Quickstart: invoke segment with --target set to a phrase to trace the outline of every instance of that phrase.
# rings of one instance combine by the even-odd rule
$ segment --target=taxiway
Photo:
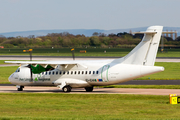
[[[135,94],[152,95],[164,95],[175,94],[179,94],[180,96],[180,90],[176,89],[143,89],[127,88],[94,88],[93,92],[86,92],[85,89],[81,88],[74,88],[76,89],[72,89],[72,91],[67,94]],[[17,91],[16,87],[14,86],[0,86],[0,93],[60,93],[64,94],[64,92],[56,87],[28,87],[26,86],[23,91]]]

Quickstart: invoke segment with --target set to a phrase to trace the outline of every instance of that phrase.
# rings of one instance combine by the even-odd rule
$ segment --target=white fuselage
[[[84,87],[88,93],[93,90],[93,86],[108,85],[120,83],[127,81],[147,75],[159,72],[164,71],[164,67],[158,67],[154,66],[155,61],[157,53],[162,32],[164,26],[149,26],[146,31],[140,33],[144,33],[144,36],[141,42],[129,53],[124,57],[113,60],[88,61],[5,61],[5,63],[9,63],[26,64],[18,68],[18,70],[9,77],[9,81],[13,84],[17,85],[18,91],[22,91],[24,86],[35,86],[47,85],[45,86],[55,85],[59,88],[62,88],[64,92],[70,92],[72,87]],[[33,73],[40,73],[38,74],[31,74]]]
[[[46,85],[47,86],[56,85],[61,85],[62,81],[66,81],[66,84],[70,85],[72,87],[86,87],[97,86],[114,84],[121,83],[127,81],[147,75],[162,71],[165,69],[163,67],[147,66],[137,65],[117,63],[110,60],[111,61],[91,62],[86,61],[82,62],[81,61],[81,65],[57,66],[56,69],[49,71],[43,72],[39,74],[33,74],[32,78],[34,79],[32,80],[31,81],[31,76],[30,69],[25,66],[20,66],[17,71],[12,74],[9,78],[9,81],[13,84],[23,86],[42,86]]]

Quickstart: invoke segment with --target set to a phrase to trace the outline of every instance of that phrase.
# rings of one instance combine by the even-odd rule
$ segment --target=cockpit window
[[[14,72],[20,72],[20,68],[19,68]]]

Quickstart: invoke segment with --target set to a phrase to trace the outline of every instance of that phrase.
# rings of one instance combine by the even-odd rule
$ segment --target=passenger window
[[[54,76],[54,71],[52,73]]]
[[[65,71],[62,73],[65,74]]]
[[[69,74],[69,71],[67,71],[67,74]]]
[[[73,73],[76,74],[76,71]]]
[[[91,74],[91,71],[89,71],[89,74]]]
[[[42,76],[44,73],[45,72],[42,72]]]
[[[96,75],[97,74],[100,72],[96,71]]]
[[[73,71],[71,71],[71,74],[73,74]]]
[[[82,74],[84,74],[84,71],[82,71]]]
[[[56,76],[58,73],[58,71],[56,71]]]
[[[80,74],[80,71],[78,71],[78,74]]]
[[[95,74],[95,71],[93,71],[93,74]]]
[[[49,72],[49,75],[51,75],[51,72]]]
[[[46,70],[46,74],[47,76],[47,72]]]
[[[87,71],[84,73],[87,74]]]
[[[61,76],[61,71],[59,73]]]

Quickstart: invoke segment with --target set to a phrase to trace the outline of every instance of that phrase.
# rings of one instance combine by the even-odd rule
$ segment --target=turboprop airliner
[[[154,66],[155,61],[162,32],[163,26],[151,26],[144,32],[144,36],[141,42],[128,54],[124,57],[112,60],[99,60],[89,61],[85,60],[85,61],[80,60],[64,61],[5,61],[5,63],[13,63],[20,64],[20,66],[14,73],[10,75],[9,80],[12,84],[16,85],[18,91],[22,91],[25,86],[56,86],[61,89],[65,92],[71,92],[71,88],[84,88],[88,92],[92,92],[94,86],[102,86],[115,84],[124,82],[155,73],[159,72],[164,71],[164,67]]]

